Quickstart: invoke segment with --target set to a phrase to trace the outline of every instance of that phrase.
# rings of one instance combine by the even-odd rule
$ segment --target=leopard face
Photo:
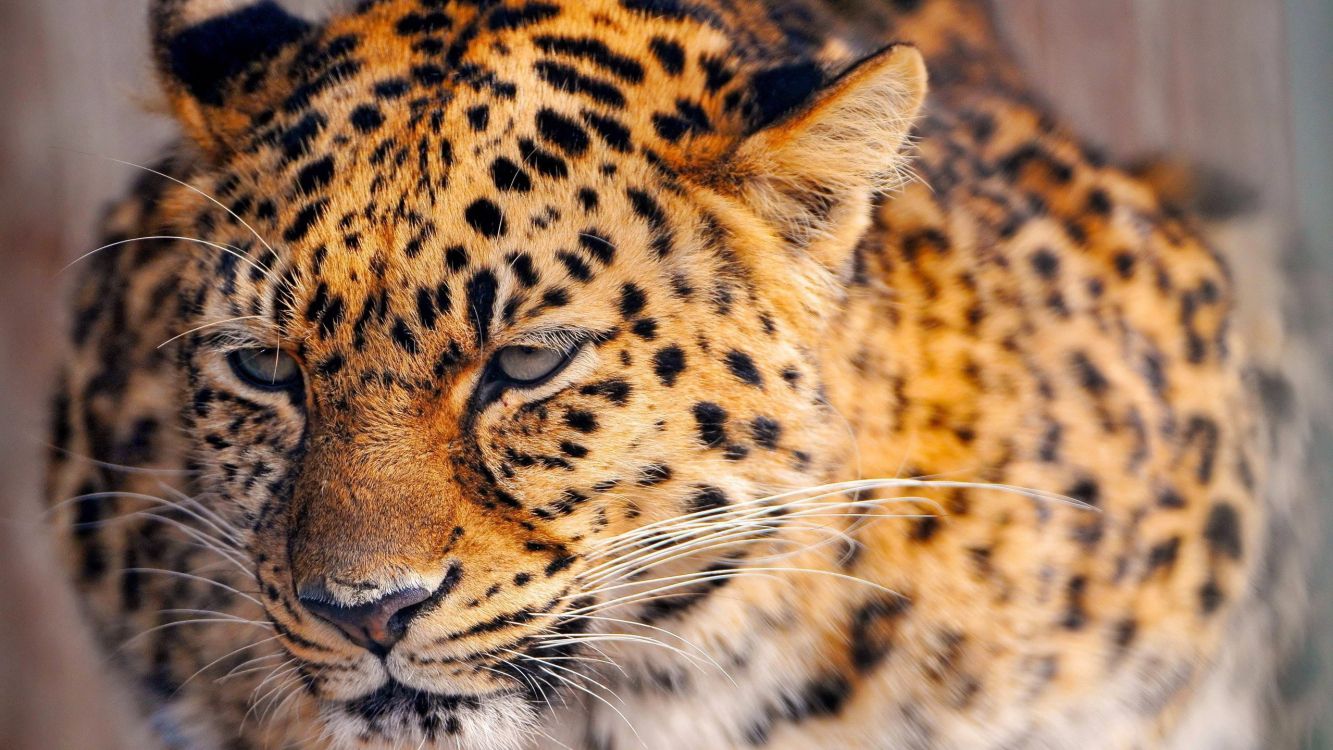
[[[687,595],[634,598],[624,581],[647,571],[609,567],[605,546],[651,524],[829,480],[840,455],[843,426],[822,393],[815,352],[837,302],[873,195],[898,173],[901,146],[925,87],[921,58],[909,47],[892,48],[834,70],[806,66],[767,67],[741,56],[721,33],[681,35],[621,3],[438,4],[401,1],[373,2],[313,27],[264,2],[219,14],[191,2],[159,2],[155,17],[159,61],[174,109],[206,160],[194,191],[180,188],[170,198],[182,232],[205,242],[186,274],[187,427],[206,500],[242,529],[267,618],[319,704],[331,736],[411,745],[449,736],[482,748],[520,745],[540,705],[530,658],[575,653],[576,634],[596,627],[589,609],[637,622],[690,602]],[[727,564],[714,557],[665,555],[653,575],[700,576]]]

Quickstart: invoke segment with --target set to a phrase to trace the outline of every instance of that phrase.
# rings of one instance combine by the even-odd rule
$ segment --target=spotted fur
[[[186,139],[109,214],[106,247],[85,260],[55,419],[49,494],[73,574],[103,641],[136,683],[163,736],[182,747],[281,747],[313,739],[328,747],[679,747],[1110,748],[1213,747],[1200,731],[1247,746],[1255,700],[1218,681],[1228,636],[1259,606],[1271,524],[1256,406],[1243,378],[1247,355],[1232,331],[1233,280],[1189,220],[1066,131],[1037,104],[996,39],[985,7],[971,0],[819,3],[808,0],[368,0],[315,25],[264,3],[156,0],[152,16],[157,66]],[[392,649],[366,648],[323,615],[411,591],[424,592],[399,620]],[[558,347],[573,358],[552,380],[523,388],[494,386],[495,355],[511,345]],[[265,392],[237,378],[227,353],[281,346],[302,368],[299,387]],[[1203,703],[1221,694],[1230,707],[1221,718]]]

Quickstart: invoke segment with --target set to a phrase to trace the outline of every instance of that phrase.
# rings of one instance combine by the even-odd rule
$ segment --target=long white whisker
[[[113,162],[132,167],[154,174],[188,189],[200,195],[220,208],[237,221],[255,237],[269,252],[275,260],[282,260],[270,244],[249,224],[228,207],[212,196],[197,187],[175,177],[143,165],[115,158],[92,154],[87,154],[106,159]]]
[[[244,651],[278,639],[276,635],[262,640],[248,644],[231,651],[224,655],[212,661],[192,674],[183,681],[177,687],[173,692],[173,695],[182,689],[196,677],[226,659],[243,651]]]
[[[123,572],[129,572],[167,575],[188,580],[196,581],[217,587],[244,598],[259,606],[264,606],[257,598],[224,583],[207,577],[185,572],[158,568],[133,567],[123,569]]]
[[[184,337],[211,327],[244,320],[251,320],[256,319],[263,320],[265,316],[255,315],[245,315],[211,322],[196,327],[178,334],[162,342],[155,348],[160,349]]]
[[[103,245],[79,256],[60,270],[60,274],[86,259],[102,251],[137,242],[152,241],[178,241],[199,244],[227,253],[237,258],[271,279],[272,275],[270,270],[259,265],[253,261],[238,248],[192,237],[168,235],[152,235],[120,240]]]

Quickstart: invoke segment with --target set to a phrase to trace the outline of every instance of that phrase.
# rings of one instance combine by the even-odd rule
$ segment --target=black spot
[[[622,288],[619,308],[623,317],[627,319],[637,316],[644,308],[646,304],[646,295],[638,286],[628,282]]]
[[[536,122],[539,132],[544,139],[552,143],[571,156],[578,156],[583,154],[589,146],[589,139],[586,131],[574,121],[548,108],[544,108],[537,113]]]
[[[649,318],[643,318],[638,320],[632,325],[631,330],[635,335],[645,340],[651,341],[657,339],[658,327],[656,320]]]
[[[743,352],[733,350],[728,352],[725,358],[726,363],[733,375],[743,382],[756,387],[761,387],[763,381],[762,376],[751,356]]]
[[[672,478],[673,472],[669,466],[662,464],[653,464],[642,467],[639,472],[639,478],[636,482],[638,486],[644,487],[655,486],[664,483]]]
[[[531,178],[517,164],[505,157],[499,157],[491,164],[491,175],[496,188],[503,192],[513,191],[522,192],[529,192],[532,187]]]
[[[598,396],[603,397],[618,405],[625,405],[632,390],[629,383],[620,379],[613,379],[585,385],[580,389],[580,393],[587,396]]]
[[[599,202],[599,198],[597,192],[591,188],[584,187],[579,190],[578,195],[580,203],[585,211],[591,211],[597,208]]]
[[[437,313],[433,297],[432,290],[425,287],[421,287],[417,289],[416,299],[418,319],[424,329],[431,330],[435,328]]]
[[[1071,357],[1071,361],[1080,385],[1091,394],[1098,396],[1105,394],[1109,387],[1109,382],[1101,372],[1084,352],[1076,352]]]
[[[356,108],[350,116],[349,121],[361,134],[369,134],[380,128],[383,124],[385,119],[382,113],[378,108],[371,105],[363,105]]]
[[[557,179],[562,179],[568,175],[568,168],[564,160],[554,154],[539,147],[533,141],[526,139],[521,139],[519,145],[523,160],[525,164],[545,176]]]
[[[1080,630],[1087,624],[1088,616],[1084,603],[1088,580],[1086,576],[1079,575],[1070,579],[1066,587],[1067,607],[1060,624],[1066,629],[1073,631]]]
[[[591,270],[585,262],[578,256],[572,253],[565,251],[558,251],[556,254],[557,259],[563,264],[571,277],[582,282],[587,282],[592,278],[592,274]]]
[[[1206,615],[1214,613],[1221,605],[1225,598],[1224,592],[1221,589],[1216,580],[1209,579],[1199,588],[1199,594],[1201,611]]]
[[[831,673],[812,680],[804,687],[799,695],[785,700],[788,716],[797,721],[810,717],[824,717],[838,714],[851,693],[852,687],[846,678],[836,673]]]
[[[646,192],[635,188],[627,188],[626,193],[636,214],[647,221],[654,234],[653,241],[653,246],[659,257],[665,257],[671,251],[671,238],[667,228],[667,222],[665,214],[659,203],[650,195]]]
[[[385,100],[395,100],[400,98],[406,94],[410,89],[410,83],[404,79],[398,78],[386,80],[376,84],[373,90],[376,97]]]
[[[314,112],[307,115],[295,124],[285,130],[280,138],[279,142],[285,161],[293,161],[308,154],[312,143],[327,124],[326,118],[318,112]]]
[[[396,318],[392,331],[392,335],[396,344],[405,351],[410,354],[415,354],[419,352],[419,344],[415,335],[409,328],[404,320],[400,318]]]
[[[451,246],[445,250],[445,260],[447,268],[452,272],[457,272],[467,267],[469,260],[466,250],[461,246]]]
[[[579,243],[587,253],[595,258],[603,265],[608,265],[614,260],[615,249],[610,240],[591,228],[580,233]]]
[[[307,235],[314,224],[322,218],[328,207],[328,200],[322,198],[311,203],[302,208],[284,234],[284,241],[288,243],[294,243],[299,241]]]
[[[684,48],[677,42],[659,36],[652,39],[650,43],[650,49],[665,71],[672,75],[678,75],[684,70],[685,56]]]
[[[1098,485],[1094,480],[1085,478],[1078,481],[1066,490],[1066,495],[1074,499],[1089,504],[1087,505],[1096,506],[1100,503],[1100,490]]]
[[[675,143],[690,129],[688,122],[678,116],[658,113],[653,115],[652,120],[656,131],[660,137],[669,142]]]
[[[660,350],[653,356],[654,370],[665,386],[673,386],[678,376],[685,368],[686,364],[685,353],[680,347],[672,345]]]
[[[482,270],[472,276],[466,284],[466,292],[470,313],[469,318],[474,326],[475,336],[478,346],[483,345],[489,333],[491,324],[493,319],[499,281],[491,270]]]
[[[728,496],[719,488],[712,486],[699,486],[690,498],[689,509],[692,513],[716,510],[727,506],[730,502]]]
[[[589,452],[587,448],[571,441],[562,441],[560,444],[561,453],[572,458],[583,458],[587,456]]]
[[[767,449],[776,449],[781,436],[781,424],[772,418],[764,416],[758,416],[751,422],[751,433],[756,444]]]
[[[1146,563],[1146,573],[1151,574],[1160,569],[1170,569],[1174,564],[1178,556],[1181,541],[1180,537],[1172,537],[1150,548]]]
[[[1128,252],[1121,252],[1114,257],[1113,262],[1117,274],[1122,278],[1126,279],[1130,278],[1133,274],[1136,262],[1134,255]]]
[[[396,29],[399,34],[407,36],[426,33],[445,31],[451,28],[453,24],[449,16],[441,12],[433,12],[425,14],[415,13],[410,13],[401,18],[396,25]]]
[[[720,446],[727,441],[725,426],[727,419],[727,412],[719,405],[709,402],[699,402],[692,409],[697,425],[701,442],[706,446],[711,448]]]
[[[1052,251],[1046,248],[1042,248],[1034,253],[1031,258],[1031,262],[1034,269],[1042,277],[1048,279],[1054,278],[1058,273],[1060,264],[1059,259]]]
[[[597,431],[598,427],[598,423],[596,417],[593,413],[588,411],[571,409],[565,413],[564,420],[565,424],[574,429],[585,434]]]
[[[626,103],[623,93],[613,84],[605,80],[582,74],[571,66],[548,60],[539,60],[534,67],[540,77],[550,85],[558,90],[585,95],[598,103],[617,108],[623,107]]]
[[[1215,553],[1237,560],[1242,556],[1242,542],[1239,516],[1234,506],[1224,502],[1219,502],[1211,509],[1205,525],[1204,535],[1210,549]]]
[[[581,114],[585,122],[613,149],[622,153],[628,153],[632,147],[630,130],[621,122],[611,117],[584,110]]]
[[[507,258],[509,267],[519,281],[521,285],[527,288],[532,288],[539,282],[540,277],[532,259],[527,253],[512,253]]]
[[[490,238],[501,236],[504,232],[504,218],[499,206],[487,199],[477,199],[466,210],[465,215],[468,222],[475,230],[484,236]]]
[[[559,6],[540,2],[534,2],[526,5],[515,7],[500,7],[491,13],[487,25],[492,30],[514,29],[553,18],[561,12]]]
[[[469,108],[465,113],[471,128],[475,131],[483,131],[487,128],[489,121],[489,107],[483,103]]]
[[[588,60],[597,66],[631,83],[641,83],[645,74],[641,65],[633,59],[613,52],[602,41],[589,37],[578,38],[544,35],[535,37],[534,41],[540,49],[546,52]]]
[[[862,674],[868,673],[880,664],[888,655],[892,645],[886,630],[889,624],[898,619],[910,609],[910,600],[900,595],[889,594],[872,600],[857,609],[853,616],[850,627],[851,654],[853,666]]]
[[[333,176],[334,162],[332,156],[327,156],[304,167],[297,176],[297,185],[299,190],[307,195],[312,194],[329,183]]]

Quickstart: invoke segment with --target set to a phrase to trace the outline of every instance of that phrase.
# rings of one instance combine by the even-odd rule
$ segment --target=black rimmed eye
[[[512,346],[501,350],[494,359],[494,367],[496,375],[512,384],[522,386],[530,386],[538,384],[552,377],[565,367],[573,358],[574,351],[532,346]]]
[[[289,390],[301,384],[302,372],[296,360],[279,348],[256,348],[239,349],[228,354],[228,361],[236,376],[251,386],[263,390]]]

